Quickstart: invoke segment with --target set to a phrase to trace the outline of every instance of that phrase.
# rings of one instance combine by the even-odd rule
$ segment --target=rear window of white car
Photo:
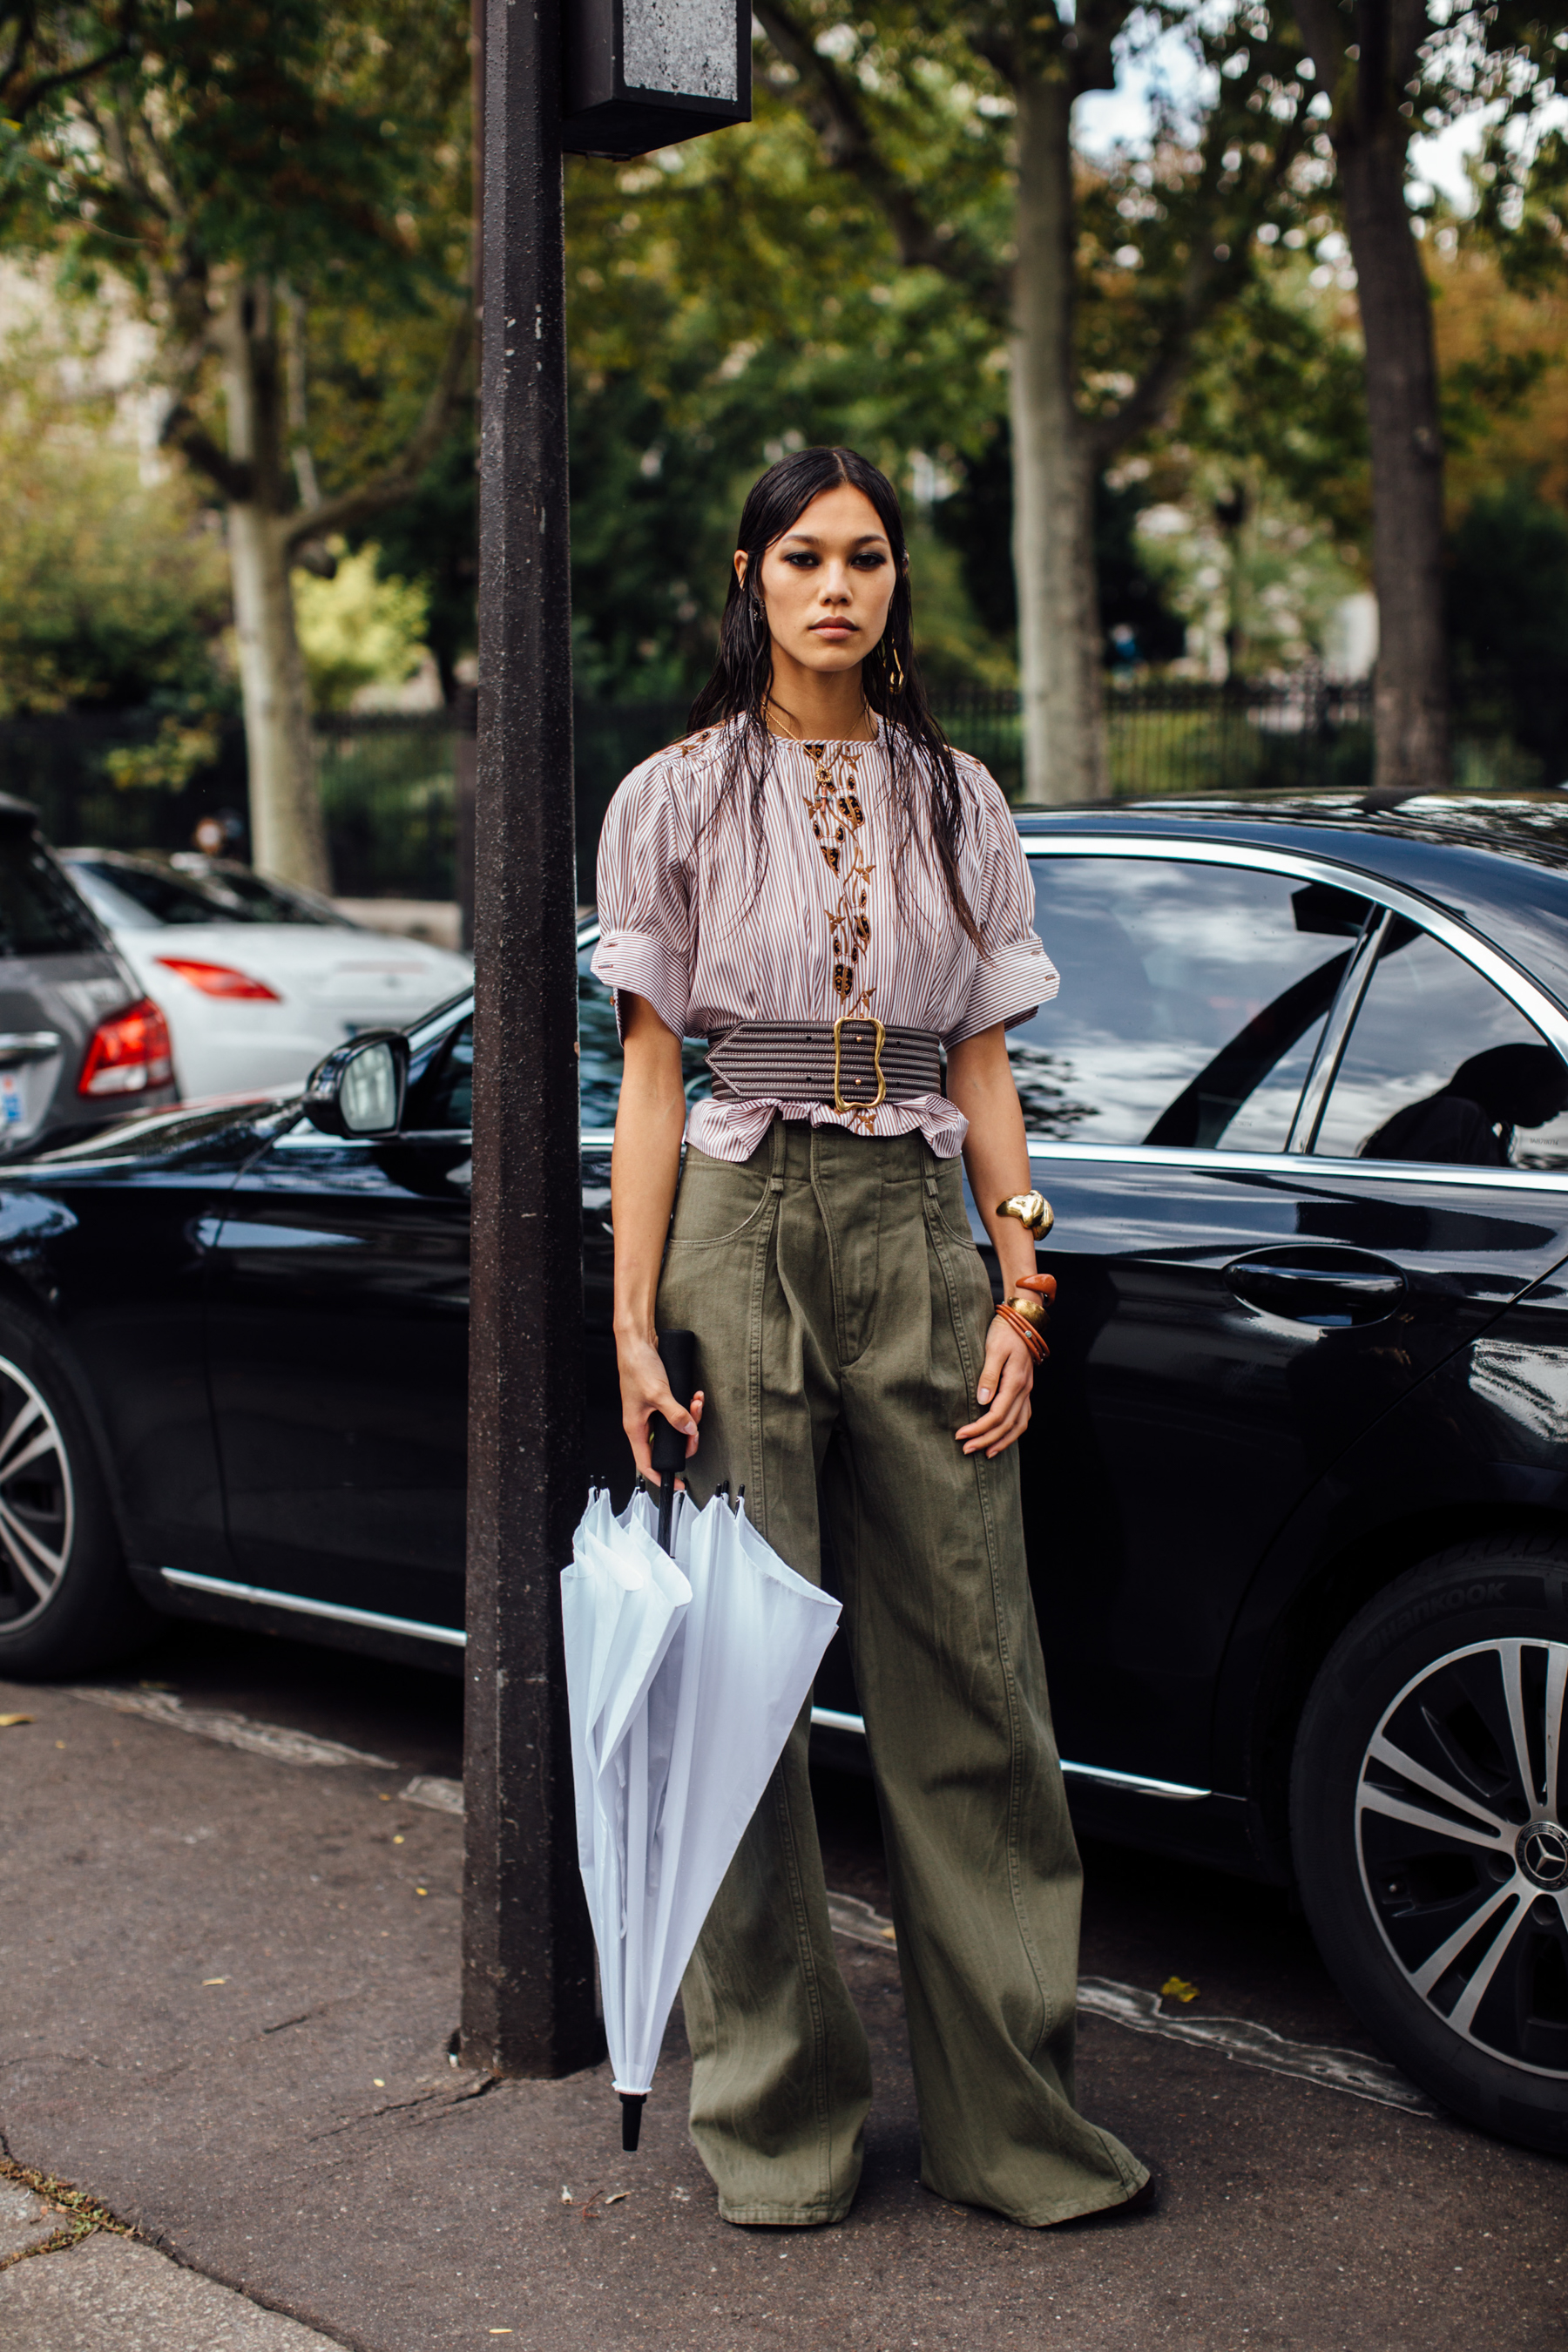
[[[217,922],[281,924],[352,928],[328,911],[276,888],[254,875],[223,869],[199,874],[181,874],[150,864],[73,856],[69,867],[84,894],[105,921],[129,929],[206,925]]]

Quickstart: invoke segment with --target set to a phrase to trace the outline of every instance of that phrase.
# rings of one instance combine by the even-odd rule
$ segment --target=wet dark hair
[[[765,713],[773,681],[772,641],[761,589],[763,558],[819,494],[845,484],[862,492],[875,509],[891,549],[896,582],[883,636],[864,658],[860,675],[866,703],[885,722],[894,794],[903,814],[899,859],[911,840],[923,856],[935,856],[957,924],[978,949],[983,944],[958,872],[964,809],[952,749],[929,708],[915,663],[906,541],[897,495],[888,478],[866,458],[847,446],[801,449],[773,466],[752,486],[743,507],[736,542],[748,557],[744,584],[731,573],[714,672],[692,705],[689,719],[692,732],[734,721],[715,820],[746,783],[759,860],[763,858],[760,808],[773,752]]]

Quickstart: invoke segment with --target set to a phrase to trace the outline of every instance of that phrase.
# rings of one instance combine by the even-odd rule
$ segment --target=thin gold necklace
[[[774,724],[774,714],[793,727],[798,724],[788,712],[770,696],[764,707],[764,714],[769,731],[781,736],[784,740],[800,743],[821,740],[840,740],[873,742],[878,739],[876,719],[868,702],[862,698],[861,716],[863,723],[869,723],[869,733],[858,737],[808,737],[803,733],[789,733],[786,728]]]

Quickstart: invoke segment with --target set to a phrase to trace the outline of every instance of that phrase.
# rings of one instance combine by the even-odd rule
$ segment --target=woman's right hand
[[[687,1459],[696,1454],[704,1397],[701,1391],[695,1392],[689,1408],[683,1407],[674,1399],[658,1347],[646,1339],[624,1339],[616,1343],[625,1431],[632,1449],[639,1476],[657,1486],[662,1482],[651,1464],[648,1436],[649,1417],[656,1412],[663,1414],[671,1428],[687,1435]]]

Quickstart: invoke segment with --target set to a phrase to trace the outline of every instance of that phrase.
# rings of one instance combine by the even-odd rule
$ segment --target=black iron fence
[[[215,814],[237,821],[240,850],[246,848],[247,768],[243,731],[237,719],[187,730],[156,712],[68,713],[0,722],[0,790],[36,805],[46,836],[57,845],[176,850],[189,848],[201,818]],[[318,771],[332,857],[334,887],[341,896],[452,899],[456,892],[458,717],[444,711],[324,719],[317,734]],[[182,777],[190,758],[190,736],[200,733],[206,756]]]
[[[1282,682],[1109,679],[1106,692],[1111,789],[1118,798],[1243,790],[1289,791],[1329,785],[1363,788],[1372,779],[1371,692],[1367,682],[1342,683],[1307,672]],[[636,705],[581,707],[577,715],[576,754],[580,856],[595,842],[610,793],[631,765],[679,735],[685,724],[685,706],[670,701]],[[1022,725],[1016,692],[976,689],[933,697],[935,712],[954,744],[983,760],[1012,799],[1023,787]]]
[[[1306,672],[1283,681],[1108,680],[1107,710],[1111,787],[1117,797],[1365,787],[1372,778],[1371,688]],[[0,723],[0,788],[37,804],[47,836],[58,843],[174,849],[188,846],[201,816],[231,813],[243,821],[246,804],[244,740],[236,721],[211,728],[205,744],[153,713],[65,714]],[[460,714],[337,716],[321,721],[316,743],[336,890],[343,896],[451,899],[460,893],[459,772],[467,748]],[[632,766],[684,731],[686,705],[664,701],[578,707],[575,742],[579,873],[590,877],[603,814],[615,786]],[[1022,792],[1021,720],[1016,693],[976,690],[937,698],[937,712],[955,744],[984,760],[1012,797]],[[1484,705],[1458,712],[1456,779],[1462,786],[1515,788],[1563,782],[1510,740]]]

